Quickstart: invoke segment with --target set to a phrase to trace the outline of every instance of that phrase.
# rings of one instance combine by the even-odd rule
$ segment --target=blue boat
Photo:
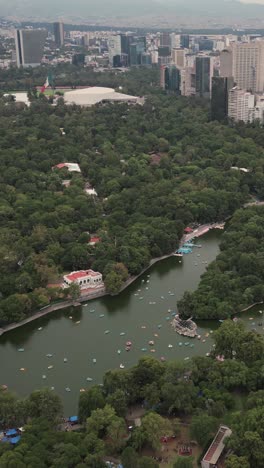
[[[192,253],[192,249],[188,247],[180,247],[182,248],[178,249],[177,253],[183,254],[187,254]]]

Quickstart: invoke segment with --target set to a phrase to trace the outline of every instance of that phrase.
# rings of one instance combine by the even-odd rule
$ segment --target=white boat
[[[53,367],[53,365],[51,365],[47,367],[49,368],[47,369],[52,369]]]
[[[126,333],[125,332],[121,332],[120,335],[120,336],[124,336]]]
[[[121,363],[119,367],[121,368],[119,369],[124,369],[126,367],[122,364]]]
[[[119,354],[121,354],[121,350],[120,349],[116,352]]]
[[[96,358],[93,358],[93,363],[95,364],[97,362]]]
[[[86,377],[88,378],[86,379],[88,382],[92,382],[94,380],[90,377]]]
[[[64,358],[64,363],[67,363],[68,361],[68,359],[66,358]]]
[[[49,353],[45,355],[47,356],[45,357],[51,358],[53,355]]]
[[[24,348],[20,348],[19,347],[18,352],[24,352]]]
[[[67,387],[64,389],[68,392],[70,392],[72,390],[68,387]]]
[[[173,348],[173,346],[174,345],[170,344],[169,343],[168,348]]]
[[[46,375],[42,375],[42,379],[46,379]]]
[[[39,326],[38,331],[41,331],[42,329],[42,327],[40,327]]]
[[[110,332],[110,330],[107,330],[103,333],[105,334],[109,334]]]

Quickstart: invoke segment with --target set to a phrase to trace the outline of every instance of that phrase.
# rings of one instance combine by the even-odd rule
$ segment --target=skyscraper
[[[220,54],[220,76],[223,77],[231,77],[233,72],[233,62],[232,51],[230,50],[224,49]]]
[[[249,90],[253,92],[264,92],[264,40],[255,40],[257,41],[246,43],[232,43],[230,49],[232,53],[232,75],[236,83],[240,89]]]
[[[253,116],[255,103],[255,96],[249,92],[242,90],[238,89],[238,87],[234,87],[229,91],[228,104],[228,117],[236,121],[240,121],[249,122],[253,120]]]
[[[190,41],[190,36],[187,34],[181,34],[180,37],[180,46],[183,48],[189,49]]]
[[[111,37],[110,35],[108,42],[109,58],[109,62],[111,66],[117,66],[116,64],[121,61],[121,35],[112,35]]]
[[[228,115],[228,96],[229,92],[234,86],[234,81],[232,77],[212,77],[212,88],[211,111],[211,116],[212,120],[218,120],[220,121],[225,119]]]
[[[171,48],[171,37],[169,32],[162,32],[160,35],[160,46],[163,47],[167,47]]]
[[[62,47],[64,43],[64,24],[61,22],[56,22],[53,24],[54,30],[54,36],[57,47]]]
[[[163,65],[160,69],[160,85],[162,89],[173,92],[173,93],[180,94],[181,78],[180,71],[177,67],[173,66],[169,67]]]
[[[211,57],[207,56],[197,56],[195,61],[196,79],[195,87],[197,96],[198,94],[200,97],[211,98],[211,91],[213,71],[213,63]]]
[[[16,55],[18,67],[25,67],[30,66],[34,67],[40,65],[43,55],[44,47],[47,35],[47,31],[44,29],[19,29],[15,31]]]

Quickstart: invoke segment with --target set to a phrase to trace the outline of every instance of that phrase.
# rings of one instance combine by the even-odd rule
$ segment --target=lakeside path
[[[102,290],[86,295],[84,294],[79,297],[77,301],[75,300],[68,300],[58,303],[49,305],[33,314],[33,315],[19,322],[8,325],[0,329],[0,336],[10,331],[23,326],[29,323],[45,316],[55,311],[61,310],[72,306],[76,306],[81,305],[82,302],[87,302],[91,300],[100,298],[108,295],[105,289],[100,289]],[[183,236],[179,244],[179,247],[183,245],[184,243],[189,241],[195,237],[201,237],[212,229],[224,229],[224,223],[213,223],[209,224],[205,224],[200,226],[191,233],[183,235]],[[174,256],[174,251],[173,253],[152,259],[149,264],[145,269],[141,271],[139,275],[131,277],[126,281],[117,295],[124,291],[128,287],[150,268],[155,264],[170,257]]]

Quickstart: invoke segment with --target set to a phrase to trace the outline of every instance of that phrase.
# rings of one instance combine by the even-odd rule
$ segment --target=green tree
[[[28,401],[29,401],[29,415],[33,418],[44,417],[49,421],[55,423],[59,421],[62,416],[63,412],[62,403],[59,397],[52,391],[46,388],[47,389],[37,390],[30,394]]]
[[[194,439],[203,447],[207,444],[214,433],[217,426],[217,420],[214,418],[203,413],[197,416],[193,416],[190,429],[192,438]]]
[[[246,457],[239,457],[235,455],[231,455],[227,457],[225,464],[226,464],[226,468],[250,468],[250,464]]]
[[[172,435],[172,429],[170,421],[166,419],[155,413],[151,412],[147,414],[142,418],[142,424],[140,428],[144,435],[146,441],[154,450],[158,450],[161,445],[160,438],[163,436],[168,436]]]
[[[173,464],[173,468],[193,468],[193,457],[188,457],[178,456],[174,463]]]
[[[97,386],[94,386],[84,392],[81,393],[79,399],[79,407],[78,412],[80,421],[82,422],[86,421],[87,418],[91,416],[92,411],[93,411],[99,408],[103,408],[105,405],[105,398],[102,391],[101,387]]]

